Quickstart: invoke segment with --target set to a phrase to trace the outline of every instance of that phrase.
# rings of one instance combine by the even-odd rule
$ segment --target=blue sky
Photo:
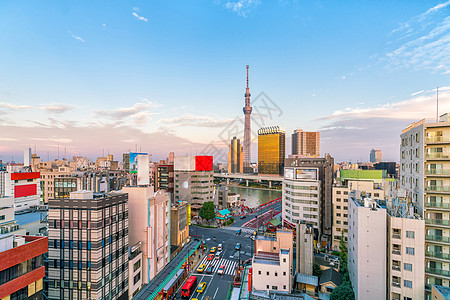
[[[242,118],[245,86],[245,65],[250,64],[250,87],[253,98],[262,91],[279,107],[282,113],[265,119],[266,125],[279,125],[285,127],[289,137],[294,129],[320,130],[322,136],[321,153],[329,152],[338,160],[368,160],[369,151],[372,147],[383,149],[386,160],[398,160],[399,136],[402,129],[410,122],[434,116],[435,87],[440,86],[441,112],[450,111],[450,55],[450,1],[346,1],[312,1],[214,0],[210,1],[19,1],[1,1],[0,6],[0,131],[0,155],[6,160],[19,160],[24,147],[36,145],[39,154],[44,158],[56,156],[58,143],[67,150],[68,155],[85,155],[93,158],[107,151],[117,155],[137,146],[153,155],[155,159],[164,158],[170,150],[180,154],[204,153],[208,144],[223,153],[225,145],[221,140],[221,134],[237,117]],[[256,144],[253,144],[253,157],[256,162]],[[290,154],[290,139],[288,139],[286,155]]]

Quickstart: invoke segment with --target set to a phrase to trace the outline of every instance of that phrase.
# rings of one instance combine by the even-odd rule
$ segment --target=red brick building
[[[10,300],[17,299],[43,299],[43,279],[45,275],[44,258],[44,254],[48,252],[48,238],[37,236],[15,236],[10,234],[0,236],[0,299],[6,299]]]

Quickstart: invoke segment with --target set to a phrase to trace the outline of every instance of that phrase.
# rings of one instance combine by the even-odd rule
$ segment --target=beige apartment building
[[[182,247],[188,240],[189,236],[188,213],[188,206],[187,202],[178,202],[172,205],[170,209],[171,213],[170,224],[171,228],[170,233],[170,244],[175,246]]]
[[[129,225],[130,229],[129,239],[131,246],[141,241],[142,245],[142,283],[145,284],[152,280],[155,275],[163,269],[170,259],[170,194],[162,189],[155,192],[153,186],[127,186],[122,188],[122,192],[128,194],[129,217],[130,223]]]
[[[425,219],[425,242],[426,250],[425,254],[426,262],[425,269],[427,294],[431,293],[431,285],[441,285],[450,288],[450,122],[448,118],[448,114],[440,115],[439,122],[426,122],[425,119],[409,125],[403,130],[401,135],[400,181],[400,188],[406,192],[406,197],[414,206],[417,213]]]
[[[252,281],[254,290],[269,291],[278,291],[290,293],[293,287],[293,231],[289,230],[277,230],[276,236],[262,235],[257,235],[255,241],[255,253],[252,260]]]
[[[334,218],[333,219],[333,230],[332,249],[338,251],[339,251],[339,245],[342,234],[344,235],[344,239],[347,243],[348,235],[348,195],[353,190],[358,190],[364,193],[368,197],[375,199],[385,199],[385,191],[382,189],[383,185],[370,180],[348,180],[344,185],[340,183],[333,185],[332,197]]]

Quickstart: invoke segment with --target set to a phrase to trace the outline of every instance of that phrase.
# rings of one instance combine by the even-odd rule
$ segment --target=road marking
[[[216,293],[217,294],[219,288],[217,286],[217,288],[214,294],[213,299],[217,298],[216,297]]]

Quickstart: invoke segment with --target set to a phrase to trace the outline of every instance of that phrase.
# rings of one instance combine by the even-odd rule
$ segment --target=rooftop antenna
[[[437,86],[436,95],[436,110],[437,108],[436,113],[436,122],[438,122],[438,114],[439,116],[438,109],[439,109],[438,102],[438,88]]]
[[[59,140],[58,142],[58,147],[57,145],[58,149],[58,156],[57,157],[59,161]]]

